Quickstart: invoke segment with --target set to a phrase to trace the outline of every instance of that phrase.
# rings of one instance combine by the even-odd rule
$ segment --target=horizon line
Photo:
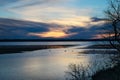
[[[116,39],[0,39],[0,42],[35,42],[40,41],[45,42],[49,41],[50,42],[57,41],[55,42],[62,41],[115,41],[120,40],[120,39],[114,40]]]

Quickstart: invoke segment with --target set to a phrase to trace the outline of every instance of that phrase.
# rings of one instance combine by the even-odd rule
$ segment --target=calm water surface
[[[49,49],[26,52],[15,54],[8,54],[0,55],[0,80],[65,80],[66,71],[68,71],[68,67],[69,65],[74,63],[75,64],[79,64],[83,65],[87,70],[87,66],[90,65],[91,69],[98,70],[99,68],[98,69],[99,63],[102,67],[106,66],[106,63],[111,64],[111,60],[110,55],[106,54],[105,55],[99,54],[93,54],[95,53],[89,54],[84,54],[83,51],[85,50],[81,49],[77,49],[82,46],[77,46],[73,47],[64,48],[56,49]],[[98,65],[96,65],[96,61],[97,63]]]

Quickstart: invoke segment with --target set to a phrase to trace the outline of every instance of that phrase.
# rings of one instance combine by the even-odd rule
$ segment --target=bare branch
[[[107,0],[109,1],[109,5],[107,10],[105,12],[107,18],[108,18],[112,25],[111,30],[112,28],[112,31],[108,31],[110,32],[109,35],[109,41],[111,46],[114,46],[112,47],[116,49],[116,50],[120,52],[120,0]],[[111,38],[115,39],[115,41],[111,41]],[[113,34],[115,35],[111,37],[111,34]]]

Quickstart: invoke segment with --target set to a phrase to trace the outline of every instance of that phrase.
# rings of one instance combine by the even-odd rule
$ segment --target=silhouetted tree
[[[69,70],[65,73],[69,76],[65,78],[67,79],[65,80],[91,80],[89,79],[90,77],[90,76],[88,72],[87,72],[85,67],[82,65],[72,64],[71,63],[68,67]],[[89,66],[88,67],[89,69]]]
[[[109,2],[108,1],[109,5],[108,8],[105,10],[105,14],[107,18],[107,21],[112,24],[111,31],[109,33],[109,41],[112,46],[120,52],[120,0],[108,0]],[[116,41],[111,41],[114,40]]]

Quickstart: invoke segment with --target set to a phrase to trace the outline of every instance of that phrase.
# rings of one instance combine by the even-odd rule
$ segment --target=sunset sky
[[[25,35],[34,36],[45,38],[64,38],[69,36],[69,37],[74,35],[78,35],[78,32],[70,32],[69,30],[76,28],[82,28],[86,29],[90,28],[94,26],[99,26],[102,24],[104,24],[104,21],[101,20],[97,21],[93,21],[93,17],[95,19],[99,18],[103,18],[104,16],[103,12],[106,8],[107,1],[105,0],[0,0],[0,18],[5,18],[19,20],[25,21],[23,20],[38,22],[49,24],[51,24],[52,25],[46,28],[48,29],[47,31],[39,32],[40,31],[34,32],[30,32]],[[59,25],[55,27],[54,27],[55,25]],[[94,37],[96,36],[92,37],[90,38],[96,38]],[[45,27],[44,25],[43,27]],[[87,33],[86,34],[87,36]]]

